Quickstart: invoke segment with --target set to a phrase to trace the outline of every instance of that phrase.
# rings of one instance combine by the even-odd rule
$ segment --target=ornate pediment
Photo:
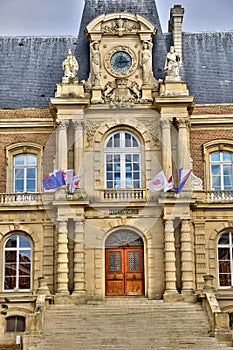
[[[91,37],[95,40],[100,40],[100,36],[105,35],[114,35],[121,36],[131,34],[136,34],[136,33],[144,35],[147,34],[151,35],[156,33],[155,27],[145,18],[139,15],[126,13],[122,12],[123,13],[118,13],[106,14],[99,16],[92,21],[86,28],[86,34]],[[148,38],[143,38],[144,40],[148,40]]]
[[[134,34],[138,32],[140,28],[140,24],[137,22],[119,17],[119,18],[111,20],[106,21],[102,23],[101,28],[102,32],[104,33],[116,35],[121,36],[126,35],[132,33]]]

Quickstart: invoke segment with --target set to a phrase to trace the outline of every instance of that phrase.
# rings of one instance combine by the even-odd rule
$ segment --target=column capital
[[[190,119],[188,118],[178,118],[176,119],[177,121],[178,128],[186,128],[190,126]]]
[[[82,129],[83,131],[85,128],[85,121],[83,120],[72,120],[73,127],[78,130]]]
[[[170,127],[171,123],[172,125],[173,118],[169,118],[161,117],[160,119],[161,127],[163,128]]]
[[[62,120],[58,119],[56,120],[56,124],[59,128],[63,129],[62,128],[66,129],[67,128],[69,124],[69,120]]]

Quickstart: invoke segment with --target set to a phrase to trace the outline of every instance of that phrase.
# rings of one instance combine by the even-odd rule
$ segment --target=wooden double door
[[[144,274],[143,251],[143,245],[135,246],[116,247],[106,248],[106,296],[137,296],[144,295]]]

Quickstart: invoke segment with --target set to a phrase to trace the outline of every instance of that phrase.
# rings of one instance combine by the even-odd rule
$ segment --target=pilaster
[[[77,296],[81,297],[85,297],[86,296],[85,277],[85,245],[84,228],[84,224],[83,220],[78,220],[76,221],[75,221],[74,252],[74,285],[73,296],[74,294]]]
[[[168,179],[172,174],[172,159],[171,140],[171,122],[169,119],[162,117],[161,116],[160,122],[161,120],[162,138],[162,167],[164,172]]]
[[[182,289],[182,293],[189,293],[187,294],[193,293],[194,285],[194,279],[192,259],[192,252],[191,233],[190,220],[187,220],[183,219],[181,223],[181,271]]]
[[[165,220],[164,240],[165,264],[165,294],[172,294],[177,293],[176,284],[176,266],[175,247],[174,226],[172,220]]]
[[[65,221],[61,221],[59,222],[58,223],[58,229],[57,250],[57,289],[56,294],[63,295],[67,295],[69,294],[68,287],[68,238],[67,233],[68,235],[67,222]]]
[[[68,150],[67,141],[67,128],[69,124],[69,120],[57,120],[57,127],[58,125],[57,132],[57,161],[56,168],[59,169],[67,169],[67,148]]]
[[[84,152],[84,133],[83,129],[84,125],[84,121],[82,120],[75,120],[74,122],[73,120],[74,131],[75,129],[74,144],[74,166],[75,174],[77,175],[82,167],[83,158]]]

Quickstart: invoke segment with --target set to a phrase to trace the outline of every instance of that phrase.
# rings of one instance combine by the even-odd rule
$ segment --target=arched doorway
[[[107,238],[105,248],[105,270],[106,292],[106,296],[133,296],[144,295],[144,264],[143,242],[141,236],[130,230],[118,230],[113,233]]]

